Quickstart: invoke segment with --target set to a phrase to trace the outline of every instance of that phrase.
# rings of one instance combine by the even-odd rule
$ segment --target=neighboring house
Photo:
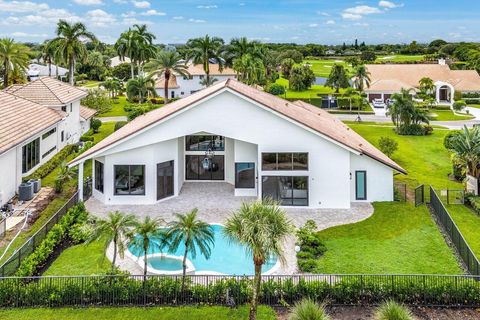
[[[31,63],[28,68],[27,75],[30,81],[33,81],[46,76],[56,77],[57,73],[57,66],[53,64],[51,64],[51,68],[50,70],[48,64],[47,65],[43,65],[35,63]],[[68,71],[68,69],[62,67],[58,67],[58,76],[61,78],[66,78]],[[51,73],[50,72],[51,69]]]
[[[132,61],[127,57],[126,57],[123,59],[118,56],[116,56],[110,59],[110,66],[113,68],[121,64],[125,63],[129,63]]]
[[[197,65],[189,64],[187,69],[190,76],[186,77],[178,75],[172,75],[170,79],[168,92],[169,98],[181,98],[186,97],[196,92],[205,88],[200,83],[206,76],[202,65]],[[210,77],[217,79],[217,82],[221,82],[230,79],[236,79],[236,74],[234,70],[226,67],[220,72],[218,64],[210,64]],[[164,97],[164,85],[165,81],[163,77],[157,79],[155,88],[159,96]]]
[[[325,55],[329,56],[337,54],[336,53],[336,51],[332,49],[328,49],[327,51],[326,49]]]
[[[81,135],[90,129],[90,120],[97,111],[80,105],[80,99],[86,96],[86,92],[80,89],[48,77],[44,77],[23,85],[13,85],[0,92],[0,206],[15,195],[22,178],[29,175],[68,144],[77,143]]]
[[[444,63],[444,61],[440,61],[440,64],[379,64],[365,65],[370,75],[371,84],[369,88],[364,88],[370,102],[376,99],[381,99],[385,101],[390,98],[393,94],[400,92],[402,88],[418,92],[419,83],[420,79],[427,77],[433,79],[435,86],[435,96],[437,104],[448,105],[452,105],[454,101],[454,94],[456,90],[462,93],[476,92],[480,92],[480,75],[474,70],[451,70],[449,66]]]
[[[323,110],[303,102],[290,102],[251,87],[235,80],[230,79],[213,85],[199,92],[138,117],[72,161],[69,166],[79,165],[79,184],[83,188],[83,163],[89,159],[93,159],[94,197],[105,204],[153,204],[164,199],[179,195],[184,183],[203,181],[229,183],[235,187],[234,196],[272,197],[285,206],[320,208],[350,208],[351,202],[364,201],[393,201],[393,171],[406,173],[401,167],[340,121]]]

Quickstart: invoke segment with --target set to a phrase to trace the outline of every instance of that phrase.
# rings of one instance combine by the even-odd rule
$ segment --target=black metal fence
[[[459,229],[453,220],[437,194],[434,189],[430,185],[430,203],[433,209],[434,213],[445,230],[451,241],[455,247],[459,255],[465,264],[469,272],[474,275],[480,275],[480,264],[477,258],[465,240]]]
[[[0,266],[0,275],[4,277],[14,275],[19,266],[23,259],[29,256],[33,252],[46,236],[51,229],[66,213],[66,212],[78,202],[78,191],[45,223],[45,224],[19,248],[10,256],[10,258]]]
[[[186,285],[182,287],[182,276],[136,276],[121,275],[115,276],[45,277],[21,278],[0,278],[0,307],[66,307],[89,306],[128,306],[201,304],[234,305],[247,303],[251,297],[252,279],[247,277],[200,275],[187,277]],[[472,276],[410,275],[297,275],[293,276],[264,276],[261,288],[260,303],[274,306],[292,304],[305,297],[320,301],[328,301],[332,304],[358,305],[363,304],[378,304],[390,298],[408,304],[431,306],[465,306],[476,307],[480,306],[480,278]]]
[[[424,185],[421,185],[417,187],[414,192],[415,196],[415,206],[419,206],[425,203],[425,196]]]

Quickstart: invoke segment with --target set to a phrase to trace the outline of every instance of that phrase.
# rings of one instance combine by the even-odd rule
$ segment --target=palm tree
[[[468,174],[474,177],[478,177],[480,173],[479,165],[480,161],[480,130],[477,126],[470,130],[464,125],[464,129],[455,136],[451,143],[452,149],[456,156],[467,170]]]
[[[116,77],[109,77],[103,82],[101,84],[102,87],[109,91],[111,97],[114,98],[116,97],[118,93],[122,91],[123,85],[122,81]]]
[[[292,233],[293,227],[284,210],[279,207],[277,203],[272,200],[267,199],[248,203],[244,202],[238,211],[231,216],[226,222],[224,232],[227,238],[246,247],[246,250],[252,255],[255,271],[253,293],[251,303],[249,319],[254,320],[256,317],[257,306],[260,292],[262,266],[272,256],[276,256],[281,262],[285,261],[284,254],[283,243],[288,235]]]
[[[19,71],[25,71],[28,65],[29,59],[29,48],[21,44],[15,42],[14,39],[8,38],[2,38],[0,41],[0,65],[3,70],[3,84],[4,88],[8,87],[9,83],[10,77],[13,73],[19,73]]]
[[[131,239],[130,244],[134,250],[139,250],[143,253],[144,263],[144,280],[147,273],[147,268],[148,252],[156,248],[162,249],[167,244],[165,240],[164,231],[161,229],[164,222],[162,219],[153,219],[148,216],[146,216],[143,222],[136,222]]]
[[[126,249],[126,241],[130,236],[132,230],[135,225],[136,221],[135,217],[130,214],[125,214],[116,210],[115,212],[109,212],[106,218],[97,220],[93,231],[91,235],[87,240],[85,244],[88,244],[94,241],[100,240],[104,240],[104,256],[109,245],[113,242],[113,249],[114,247],[113,257],[111,265],[112,273],[114,273],[117,254],[122,258],[124,257],[124,253]]]
[[[63,190],[66,181],[72,180],[76,174],[76,172],[74,168],[68,166],[66,160],[64,160],[60,165],[54,182],[55,190],[57,193],[61,193]]]
[[[140,76],[129,80],[126,85],[126,90],[127,96],[129,101],[133,101],[138,98],[139,103],[144,103],[148,95],[156,96],[155,83],[154,79],[150,76],[144,77]]]
[[[393,95],[392,98],[394,102],[390,107],[388,111],[388,115],[391,115],[392,121],[396,126],[398,128],[402,126],[408,126],[412,124],[419,124],[423,122],[428,124],[429,122],[426,112],[417,108],[416,107],[411,94],[411,90],[403,89],[402,88],[401,92]]]
[[[187,77],[191,76],[189,75],[188,68],[183,61],[180,56],[177,52],[167,51],[160,51],[154,59],[151,60],[149,64],[154,70],[152,74],[157,76],[160,78],[164,75],[164,93],[165,103],[168,103],[168,96],[169,82],[172,75],[177,75]]]
[[[216,37],[211,37],[207,35],[205,37],[201,38],[190,39],[187,43],[188,50],[187,55],[187,59],[190,60],[191,59],[194,64],[202,64],[207,79],[207,83],[209,83],[210,73],[210,60],[213,59],[218,63],[220,72],[223,69],[224,61],[221,56],[221,50],[224,43],[222,38]]]
[[[49,72],[48,75],[50,78],[52,75],[52,62],[53,62],[55,58],[56,50],[55,46],[53,45],[51,41],[47,41],[43,44],[42,48],[41,57],[44,62],[47,63]]]
[[[138,42],[138,47],[136,51],[137,52],[136,57],[139,64],[139,72],[143,72],[143,67],[145,63],[156,56],[157,50],[153,45],[153,41],[157,37],[152,33],[147,30],[147,24],[140,25],[136,24],[132,27],[137,36]]]
[[[122,61],[126,57],[130,58],[131,75],[131,79],[134,79],[135,75],[135,51],[138,46],[138,40],[137,35],[134,31],[129,28],[129,29],[121,34],[119,38],[115,43],[114,48]]]
[[[244,55],[249,54],[257,58],[261,58],[261,54],[259,48],[262,45],[257,41],[249,41],[245,36],[240,38],[236,38],[232,39],[230,43],[225,50],[225,55],[226,65],[233,66],[235,60],[243,57]]]
[[[329,320],[330,318],[326,312],[324,304],[318,304],[313,299],[306,298],[295,304],[292,310],[289,315],[288,320]]]
[[[428,77],[424,77],[419,80],[419,87],[422,92],[426,95],[428,95],[432,93],[435,88],[435,85],[432,79]]]
[[[208,87],[212,85],[219,80],[216,78],[212,78],[206,79],[208,78],[204,78],[199,81],[199,84],[204,87]]]
[[[349,86],[349,81],[344,66],[335,64],[332,68],[332,69],[328,78],[325,84],[325,86],[330,87],[335,89],[336,93],[339,93],[340,88],[348,88]]]
[[[250,85],[262,83],[265,79],[265,68],[261,59],[255,57],[250,54],[246,54],[241,57],[234,60],[233,68],[237,73],[239,81],[243,82]]]
[[[188,253],[190,253],[193,259],[196,259],[197,250],[207,259],[209,259],[211,252],[211,248],[214,244],[214,232],[212,227],[208,224],[198,219],[197,218],[198,209],[196,208],[187,214],[176,214],[177,221],[171,222],[167,233],[167,238],[170,244],[169,249],[170,252],[175,252],[182,243],[184,246],[183,265],[182,288],[184,287],[187,266],[186,263]]]
[[[62,56],[68,63],[69,67],[69,81],[70,85],[74,85],[75,64],[78,59],[85,61],[88,53],[84,42],[85,40],[96,41],[95,35],[87,30],[85,25],[79,22],[71,24],[64,20],[60,20],[57,25],[56,33],[57,37],[51,41],[55,42],[55,46]]]
[[[365,65],[360,65],[355,68],[354,77],[355,78],[354,83],[355,87],[361,92],[363,92],[366,85],[367,88],[371,87],[370,86],[371,81],[370,76],[370,72],[366,69]]]

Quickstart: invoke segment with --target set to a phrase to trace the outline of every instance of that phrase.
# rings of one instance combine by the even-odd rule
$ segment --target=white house
[[[454,94],[456,90],[462,93],[476,92],[480,92],[480,75],[474,70],[451,70],[449,66],[443,60],[438,64],[378,64],[366,65],[366,69],[370,74],[370,86],[364,89],[370,102],[376,99],[381,99],[385,101],[390,98],[393,94],[401,92],[401,88],[419,92],[419,81],[425,77],[432,79],[435,86],[435,95],[437,104],[446,105],[452,105],[454,101]]]
[[[65,78],[68,72],[68,69],[62,67],[56,66],[55,64],[47,65],[49,64],[45,65],[35,63],[31,63],[33,64],[30,64],[27,71],[27,75],[30,81],[33,81],[39,79],[40,77],[44,77],[48,76],[52,77],[56,77],[57,73],[60,78]],[[58,67],[58,72],[57,70]]]
[[[14,196],[23,177],[28,176],[68,144],[77,143],[81,135],[90,129],[90,119],[96,111],[79,105],[80,99],[86,96],[86,92],[82,90],[51,78],[41,78],[37,80],[24,85],[14,85],[0,92],[0,205],[5,203]]]
[[[172,75],[169,81],[168,92],[169,98],[182,98],[190,95],[205,88],[200,82],[207,76],[202,65],[197,65],[189,64],[187,70],[190,76],[186,77],[179,75]],[[236,74],[234,70],[230,68],[223,68],[221,72],[218,64],[210,64],[210,77],[216,79],[216,82],[221,82],[230,79],[236,79]],[[165,79],[162,77],[157,79],[155,87],[158,95],[164,98]]]
[[[243,84],[229,78],[192,95],[174,102],[137,118],[70,162],[70,166],[79,165],[79,180],[83,179],[83,165],[86,160],[93,159],[94,197],[104,204],[152,204],[179,195],[184,184],[201,181],[230,183],[234,188],[234,196],[271,197],[280,201],[282,205],[315,208],[350,208],[351,202],[364,201],[393,201],[393,171],[405,173],[401,167],[337,119],[318,108],[303,102],[290,102]]]

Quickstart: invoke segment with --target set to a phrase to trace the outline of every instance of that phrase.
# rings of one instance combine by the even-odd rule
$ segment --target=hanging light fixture
[[[202,162],[202,165],[205,170],[211,170],[212,168],[213,161],[211,160],[213,159],[215,155],[214,151],[212,147],[212,143],[211,142],[205,153],[205,157]]]

